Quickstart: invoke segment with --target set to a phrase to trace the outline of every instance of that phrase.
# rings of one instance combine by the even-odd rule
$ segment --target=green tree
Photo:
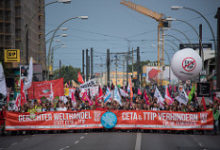
[[[141,69],[144,65],[147,65],[151,63],[153,63],[149,60],[145,60],[147,61],[142,61],[141,60],[140,65]],[[137,71],[137,63],[134,63],[133,66],[134,71]],[[128,65],[128,71],[131,72],[132,70],[132,64]]]
[[[77,81],[78,72],[80,72],[80,68],[75,68],[71,66],[62,66],[60,70],[58,69],[57,68],[54,72],[53,79],[64,78],[64,83],[65,83],[71,80]]]

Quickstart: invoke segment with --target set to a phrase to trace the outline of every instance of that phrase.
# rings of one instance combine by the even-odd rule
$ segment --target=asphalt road
[[[173,134],[145,133],[126,132],[91,132],[87,133],[71,133],[49,134],[43,134],[11,136],[0,136],[0,150],[54,150],[220,150],[220,135],[215,136],[211,135],[195,135]]]

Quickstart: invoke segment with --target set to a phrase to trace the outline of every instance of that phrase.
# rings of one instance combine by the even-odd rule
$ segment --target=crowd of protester
[[[173,103],[169,105],[165,102],[162,108],[157,99],[154,95],[155,89],[147,87],[143,90],[141,95],[134,91],[134,96],[132,100],[128,97],[122,97],[121,102],[121,106],[118,102],[111,99],[104,103],[103,99],[97,100],[97,97],[90,97],[93,103],[92,105],[87,101],[82,101],[80,97],[80,90],[76,88],[75,95],[75,100],[73,101],[70,97],[66,97],[66,99],[62,100],[58,98],[51,100],[45,98],[36,100],[32,100],[28,99],[26,103],[17,110],[14,106],[9,103],[4,106],[2,110],[23,112],[36,113],[50,111],[64,111],[87,110],[142,110],[147,110],[160,111],[164,110],[169,111],[194,112],[207,111],[213,111],[214,121],[215,132],[218,127],[220,115],[220,98],[216,98],[210,101],[206,106],[206,110],[204,110],[204,106],[198,101],[196,97],[196,93],[195,93],[191,102],[186,105],[179,103],[175,98],[177,95],[178,89],[175,93],[174,90],[170,90],[171,95],[174,99]],[[147,104],[143,95],[145,89],[149,99]],[[164,90],[161,86],[160,90],[163,96],[164,94]],[[105,95],[106,87],[103,87],[103,95]],[[115,89],[112,85],[111,90]]]

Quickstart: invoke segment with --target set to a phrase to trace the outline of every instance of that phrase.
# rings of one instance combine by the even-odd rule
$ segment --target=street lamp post
[[[55,31],[55,29],[50,30],[47,34],[46,32],[45,38],[46,37],[51,33]],[[64,28],[60,28],[60,30],[65,31],[69,29],[66,27],[62,27]]]
[[[204,70],[204,55],[202,41],[195,27],[189,23],[183,20],[173,18],[169,17],[165,19],[168,21],[179,21],[186,24],[191,27],[196,34],[199,40],[201,48],[202,54],[202,61],[203,59],[202,64],[202,70]]]
[[[183,43],[180,39],[175,36],[168,34],[164,34],[161,36],[168,36],[173,38],[177,40],[178,41],[180,42],[178,43]]]
[[[170,46],[175,54],[176,50],[170,43],[165,43],[169,45],[167,46]],[[167,40],[166,40],[166,41],[170,42]],[[177,49],[179,49],[178,46]]]
[[[67,37],[69,35],[64,33],[63,34],[57,35],[54,36],[56,37]],[[46,40],[46,44],[52,39],[50,38]]]
[[[177,29],[173,28],[168,28],[171,30],[176,31],[180,33],[185,37],[189,44],[191,44],[191,42],[187,35],[183,32]]]
[[[171,46],[172,44],[172,47],[175,46],[177,50],[178,48],[179,50],[179,46],[171,40],[167,40],[167,39],[165,40],[170,43],[167,43]]]
[[[54,63],[53,59],[54,61],[54,51],[59,48],[65,47],[67,45],[63,44],[59,44],[57,45],[56,45],[53,47],[52,48],[51,63],[52,65],[49,67],[52,67],[51,70],[53,67],[53,61]]]
[[[199,39],[200,39],[199,36],[199,35],[195,27],[186,21],[182,20],[169,17],[165,19],[168,21],[178,21],[186,24],[191,27],[196,34]]]
[[[167,51],[167,50],[164,49],[164,51],[167,56],[169,64],[169,83],[171,80],[171,64],[170,66],[171,62],[170,57]]]
[[[88,16],[79,16],[77,17],[73,17],[68,19],[64,21],[60,24],[58,26],[53,33],[52,37],[51,38],[50,44],[49,44],[48,59],[48,66],[47,66],[48,70],[49,71],[49,68],[48,68],[51,64],[50,64],[51,50],[53,40],[56,34],[56,33],[62,25],[71,20],[79,18],[80,19],[88,19]],[[49,81],[49,73],[48,71],[48,79]]]
[[[216,40],[213,29],[210,24],[210,23],[204,15],[200,12],[192,8],[187,7],[183,6],[171,6],[172,11],[173,10],[186,9],[194,12],[198,14],[204,19],[208,26],[211,32],[213,38],[215,50],[216,52],[217,48]]]

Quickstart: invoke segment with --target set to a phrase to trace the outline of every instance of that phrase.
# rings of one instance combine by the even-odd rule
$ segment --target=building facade
[[[6,71],[6,78],[13,78],[14,72],[19,69],[19,66],[28,64],[30,57],[33,57],[34,64],[41,65],[42,70],[46,70],[46,57],[45,34],[45,19],[44,0],[0,0],[0,60],[3,64]],[[20,63],[4,63],[4,49],[20,49],[20,55],[21,59]]]

